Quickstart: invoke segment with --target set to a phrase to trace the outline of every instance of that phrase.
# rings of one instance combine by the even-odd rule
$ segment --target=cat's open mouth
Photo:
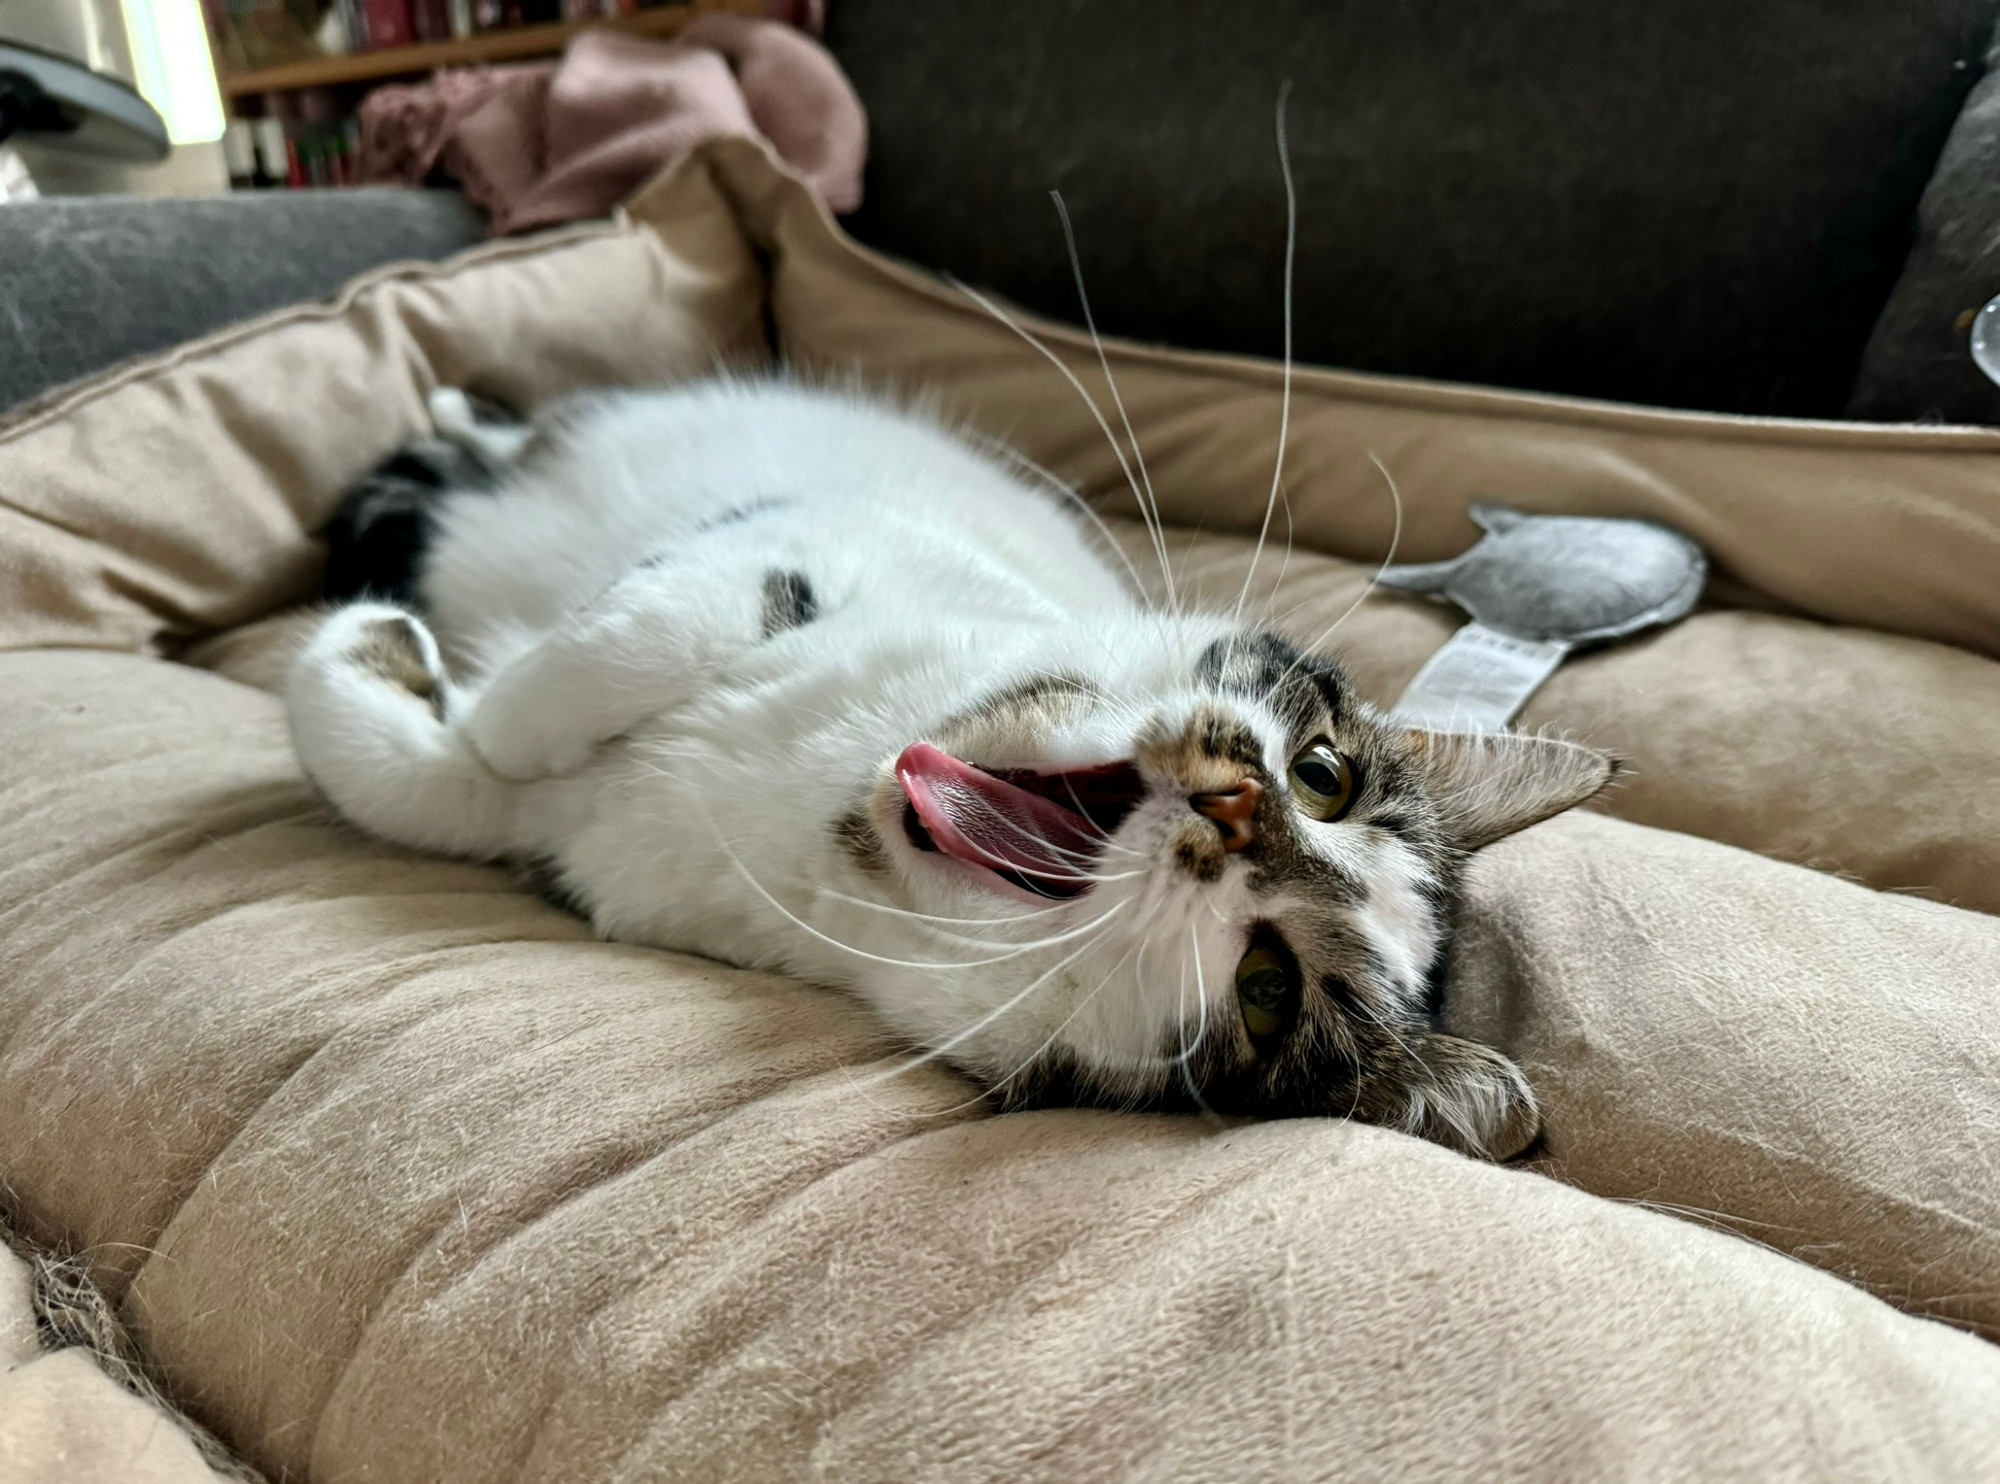
[[[1132,763],[1120,761],[1075,771],[1044,773],[1021,769],[983,769],[956,758],[925,742],[908,747],[895,762],[895,773],[905,795],[904,829],[918,849],[940,852],[977,869],[1010,893],[1045,898],[1075,898],[1093,885],[1092,873],[1111,835],[1146,795],[1145,783]]]

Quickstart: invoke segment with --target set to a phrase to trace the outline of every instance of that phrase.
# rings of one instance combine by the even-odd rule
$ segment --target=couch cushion
[[[1967,99],[1920,202],[1917,239],[1869,341],[1845,415],[1874,420],[1992,424],[2000,421],[2000,389],[1981,372],[1970,356],[1970,329],[1976,312],[2000,291],[2000,182],[1995,169],[2000,154],[2000,36],[1986,53],[1986,70]]]
[[[365,283],[344,299],[123,372],[0,434],[0,687],[0,1163],[35,1234],[86,1248],[183,1399],[258,1460],[313,1476],[602,1478],[675,1466],[701,1473],[1268,1475],[1377,1457],[1388,1474],[1976,1475],[1999,1441],[1995,1352],[1783,1257],[1629,1204],[1682,1209],[1834,1270],[1916,1311],[2000,1334],[2000,1257],[1989,1181],[2000,920],[1891,896],[1705,840],[1587,816],[1538,827],[1481,857],[1451,1013],[1524,1056],[1553,1110],[1544,1172],[1492,1170],[1383,1131],[1313,1121],[1263,1127],[1078,1113],[979,1118],[972,1088],[932,1065],[912,1070],[844,998],[651,951],[603,944],[489,870],[407,856],[334,825],[296,772],[275,698],[241,681],[275,677],[317,561],[310,535],[347,475],[416,426],[424,388],[461,377],[528,401],[592,379],[640,380],[758,342],[764,313],[795,360],[908,384],[932,377],[953,407],[1093,493],[1110,495],[1117,466],[1065,382],[1008,331],[931,282],[855,250],[755,146],[723,141],[638,199],[628,220]],[[1464,539],[1463,495],[1674,517],[1704,534],[1732,575],[1715,609],[1648,643],[1582,660],[1536,701],[1552,724],[1613,729],[1640,755],[1646,817],[1924,890],[1976,893],[1991,804],[1963,740],[1992,717],[1996,663],[1965,648],[2000,633],[1980,512],[2000,436],[1754,424],[1302,372],[1289,491],[1300,551],[1264,557],[1250,591],[1308,638],[1329,628],[1379,683],[1409,672],[1451,626],[1442,611],[1362,592],[1390,532],[1368,447],[1398,476],[1406,554],[1443,555]],[[1227,533],[1260,517],[1278,380],[1269,366],[1110,348],[1170,514]],[[1245,538],[1170,533],[1179,578],[1229,599],[1252,574]],[[1912,759],[1855,801],[1870,747]],[[1820,478],[1834,519],[1792,531]],[[1823,744],[1832,705],[1852,747]],[[1088,347],[1043,327],[1079,366]]]
[[[1288,80],[1291,154],[1299,185],[1298,346],[1304,359],[1365,369],[1753,414],[1838,415],[1867,336],[1907,251],[1917,200],[1979,64],[1995,9],[1990,0],[1914,0],[1829,6],[1817,0],[1686,0],[1660,7],[1572,0],[1467,7],[1461,0],[1177,0],[1077,0],[1038,12],[1035,24],[981,0],[933,0],[920,27],[897,0],[844,0],[830,9],[826,38],[870,109],[873,143],[857,236],[890,252],[1000,288],[1044,313],[1077,320],[1077,297],[1049,190],[1064,191],[1100,325],[1122,335],[1232,352],[1279,353],[1285,209],[1271,124],[1280,86]]]

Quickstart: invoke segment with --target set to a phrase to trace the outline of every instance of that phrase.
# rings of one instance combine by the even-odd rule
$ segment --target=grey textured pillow
[[[353,276],[388,260],[442,258],[484,237],[484,221],[456,192],[373,189],[269,192],[210,199],[58,198],[8,205],[0,216],[0,412],[129,357],[160,351],[226,324],[330,293]]]
[[[2000,56],[1998,40],[1986,57],[1987,74],[1975,85],[1953,129],[1919,207],[1919,238],[1868,344],[1846,412],[1858,420],[2000,424],[2000,390],[1972,362],[1967,348],[1972,317],[1983,303],[2000,292],[2000,77],[1993,69]]]

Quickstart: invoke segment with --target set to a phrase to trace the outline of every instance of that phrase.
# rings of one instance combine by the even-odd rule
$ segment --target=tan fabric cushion
[[[1079,1113],[978,1117],[968,1085],[932,1067],[899,1076],[867,1015],[840,995],[589,939],[578,923],[509,890],[499,872],[404,856],[329,823],[293,767],[275,699],[162,661],[93,653],[0,658],[0,855],[13,914],[0,964],[0,1161],[40,1222],[97,1243],[129,1318],[196,1410],[266,1466],[311,1478],[452,1481],[690,1478],[1505,1478],[1982,1479],[2000,1447],[2000,1352],[1750,1243],[1377,1130],[1325,1121],[1249,1126]],[[1796,869],[1752,862],[1775,879],[1822,884]]]
[[[204,1463],[199,1449],[171,1418],[117,1386],[81,1348],[44,1353],[37,1337],[27,1262],[0,1247],[0,1478],[11,1484],[216,1484],[224,1478]]]
[[[382,277],[342,299],[127,370],[0,433],[0,642],[0,873],[0,1169],[42,1235],[88,1247],[181,1396],[256,1459],[320,1477],[858,1476],[1255,1477],[1378,1470],[1385,1476],[1983,1477],[2000,1444],[2000,1355],[1773,1253],[1630,1204],[1678,1209],[1830,1268],[1914,1309],[2000,1334],[1993,1197],[1996,921],[1977,912],[1911,902],[1702,840],[1584,816],[1529,831],[1479,864],[1453,1014],[1523,1056],[1551,1106],[1551,1172],[1493,1171],[1377,1130],[1311,1122],[1248,1128],[1083,1114],[975,1118],[968,1086],[934,1068],[875,1083],[895,1061],[863,1014],[839,997],[649,951],[604,945],[486,870],[404,856],[334,826],[300,780],[270,695],[131,651],[170,651],[269,684],[317,561],[310,538],[344,478],[415,427],[426,387],[462,378],[521,399],[754,351],[767,249],[779,335],[800,358],[911,380],[933,373],[965,412],[1096,491],[1109,488],[1107,445],[1047,363],[934,286],[846,246],[754,149],[720,144],[637,202],[633,221]],[[1315,373],[1304,377],[1288,486],[1300,536],[1350,559],[1293,551],[1269,604],[1307,638],[1353,606],[1388,530],[1368,445],[1402,482],[1409,556],[1460,544],[1466,493],[1549,507],[1677,513],[1738,576],[1727,596],[1819,616],[1725,609],[1559,673],[1529,713],[1626,749],[1639,771],[1608,807],[1654,823],[1993,908],[1995,662],[1967,650],[1996,632],[1975,490],[1999,468],[2000,436],[1733,423]],[[1216,527],[1255,526],[1276,419],[1271,368],[1118,348],[1120,374],[1169,510]],[[1386,698],[1451,628],[1444,611],[1382,596],[1356,606],[1335,637]],[[1250,560],[1242,538],[1172,535],[1182,577],[1232,600]],[[1831,519],[1805,527],[1808,491],[1824,479]]]
[[[764,351],[762,277],[734,219],[713,193],[680,215],[672,248],[653,234],[596,225],[478,248],[444,265],[401,265],[362,278],[330,304],[282,312],[133,365],[34,408],[0,431],[0,647],[68,646],[155,649],[241,623],[314,591],[322,554],[306,537],[324,522],[340,483],[428,424],[423,398],[435,385],[472,383],[521,406],[580,385],[665,378]]]

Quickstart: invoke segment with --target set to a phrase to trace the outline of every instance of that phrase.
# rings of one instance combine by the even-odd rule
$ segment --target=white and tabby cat
[[[325,619],[289,679],[291,723],[305,769],[347,818],[390,841],[455,855],[536,863],[607,937],[671,947],[852,989],[901,1034],[967,1070],[1005,1106],[1076,1101],[1273,1115],[1353,1115],[1498,1158],[1519,1152],[1539,1129],[1531,1089],[1505,1056],[1436,1029],[1442,965],[1464,853],[1589,797],[1613,770],[1602,754],[1548,738],[1413,733],[1383,720],[1330,661],[1228,617],[1146,607],[1105,559],[1107,548],[1051,491],[931,421],[858,396],[774,381],[713,380],[669,390],[575,398],[526,427],[477,421],[460,393],[433,400],[441,437],[411,445],[351,491],[331,530],[330,596],[356,598]]]

